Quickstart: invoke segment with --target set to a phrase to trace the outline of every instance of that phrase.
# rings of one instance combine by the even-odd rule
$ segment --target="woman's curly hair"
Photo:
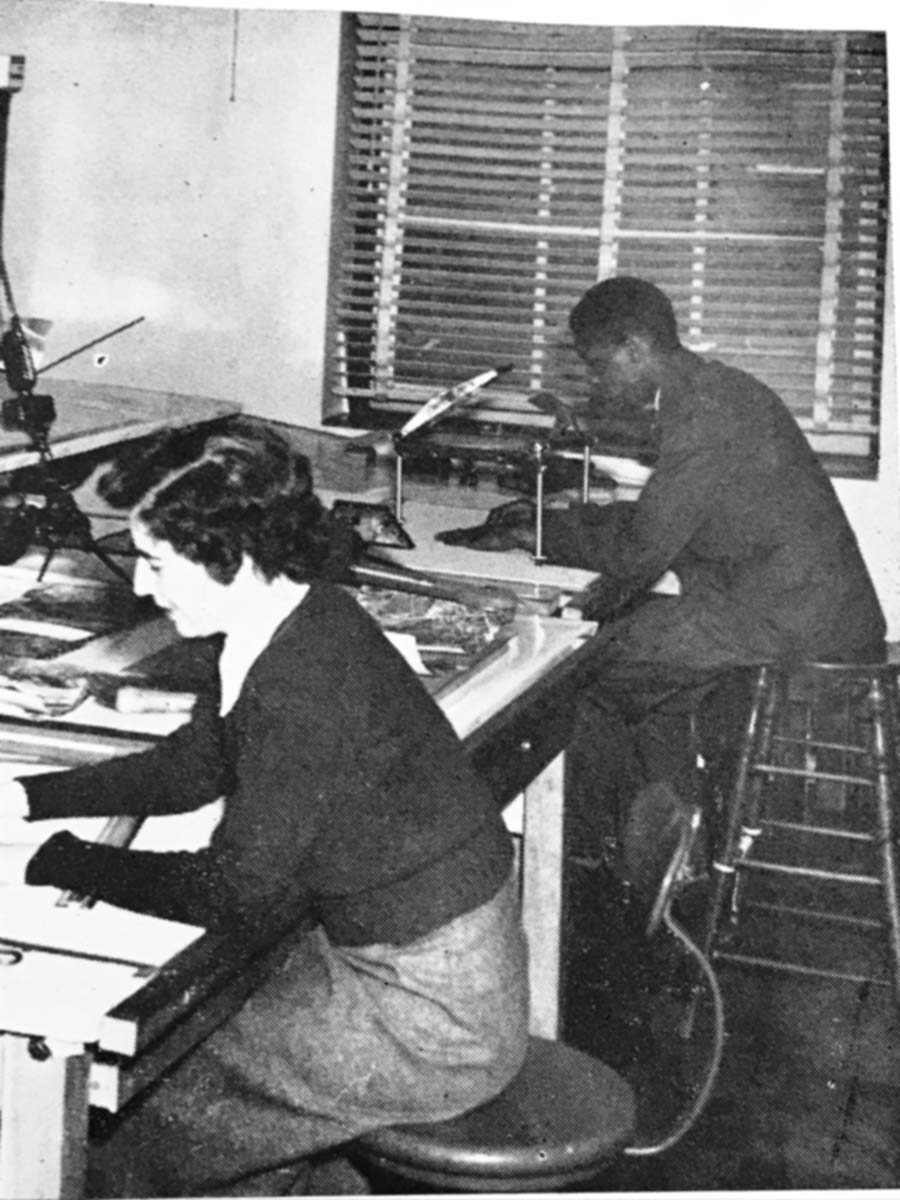
[[[168,542],[181,555],[204,566],[212,578],[225,585],[232,582],[246,555],[267,580],[281,574],[298,581],[329,573],[329,560],[334,554],[334,536],[322,505],[314,493],[309,460],[271,427],[237,421],[225,431],[211,434],[193,458],[154,483],[135,507],[133,515],[155,539]]]

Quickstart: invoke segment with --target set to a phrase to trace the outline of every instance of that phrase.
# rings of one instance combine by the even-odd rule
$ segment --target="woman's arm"
[[[195,852],[181,851],[165,852],[135,851],[86,842],[65,831],[53,835],[33,855],[25,868],[24,882],[33,886],[53,886],[81,895],[88,895],[126,909],[207,928],[226,927],[231,929],[252,923],[268,905],[254,906],[237,903],[232,884],[233,868],[226,855],[208,848]]]
[[[299,913],[306,906],[307,854],[327,807],[330,781],[339,776],[341,759],[328,735],[333,723],[320,695],[299,698],[296,683],[269,695],[266,702],[245,697],[241,705],[241,761],[227,791],[224,815],[207,848],[196,852],[155,852],[96,845],[63,831],[49,838],[30,860],[24,880],[30,885],[62,888],[135,911],[210,928],[250,927],[274,906],[295,902]]]
[[[149,815],[190,811],[221,796],[227,788],[229,771],[223,744],[223,726],[211,697],[201,697],[189,721],[155,745],[144,751],[109,759],[104,762],[71,769],[27,776],[17,781],[28,796],[27,820],[38,820],[74,816],[103,816],[124,814]]]
[[[383,696],[383,686],[369,696],[368,676],[380,681],[379,665],[386,659],[396,668],[397,654],[351,598],[339,594],[319,600],[297,629],[273,643],[254,665],[227,723],[235,738],[234,772],[226,787],[224,813],[207,849],[194,853],[155,853],[85,843],[69,834],[56,834],[33,856],[26,882],[85,892],[119,906],[208,927],[249,926],[274,908],[290,904],[299,914],[310,907],[324,876],[335,877],[334,863],[320,860],[322,841],[351,791],[359,818],[357,839],[339,848],[351,877],[368,853],[363,823],[369,804],[368,780],[374,782],[374,764],[392,756],[392,748],[371,739],[365,707]],[[418,702],[422,685],[410,674],[409,686]]]

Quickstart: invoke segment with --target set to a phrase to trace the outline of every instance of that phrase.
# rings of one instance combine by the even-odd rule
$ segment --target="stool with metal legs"
[[[713,874],[701,946],[714,959],[846,980],[892,984],[900,1001],[900,916],[896,815],[900,797],[897,665],[816,663],[787,669],[766,664],[757,671],[731,789],[726,797],[722,835],[714,853]],[[864,936],[880,931],[888,953],[888,969],[880,974],[873,970]]]

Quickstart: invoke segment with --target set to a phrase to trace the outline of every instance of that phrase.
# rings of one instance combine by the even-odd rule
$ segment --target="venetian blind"
[[[683,341],[691,348],[751,372],[779,392],[819,450],[871,461],[877,444],[887,213],[887,89],[883,34],[672,27],[612,28],[362,14],[353,19],[353,91],[339,222],[339,263],[333,297],[330,402],[335,412],[407,412],[437,390],[491,367],[511,362],[515,369],[483,393],[466,415],[501,424],[542,421],[524,397],[544,388],[565,397],[585,389],[566,329],[569,309],[590,284],[612,274],[636,274],[662,286],[675,305]]]

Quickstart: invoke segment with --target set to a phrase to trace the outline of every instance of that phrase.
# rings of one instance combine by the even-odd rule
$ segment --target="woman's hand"
[[[0,888],[7,886],[19,886],[24,885],[26,868],[30,860],[38,848],[36,844],[10,844],[0,843]]]
[[[24,786],[16,780],[0,783],[0,819],[6,820],[13,819],[23,820],[27,818],[29,809],[27,795]]]

